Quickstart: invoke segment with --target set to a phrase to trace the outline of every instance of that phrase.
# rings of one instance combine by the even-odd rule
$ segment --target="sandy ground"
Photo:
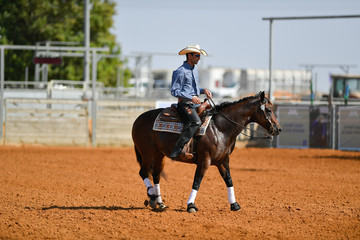
[[[167,158],[165,169],[169,179],[161,181],[162,196],[168,208],[165,212],[156,212],[145,206],[146,189],[138,173],[139,169],[132,148],[100,148],[20,147],[0,146],[0,239],[249,239],[360,239],[360,153],[329,150],[261,149],[236,149],[232,155],[230,165],[237,200],[242,207],[240,212],[231,212],[227,199],[226,187],[215,166],[209,169],[203,181],[196,200],[199,212],[192,214],[186,213],[186,202],[190,192],[195,169],[195,165],[173,162]]]

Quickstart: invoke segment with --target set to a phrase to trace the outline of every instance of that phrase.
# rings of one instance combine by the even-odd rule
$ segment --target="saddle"
[[[153,130],[158,131],[168,132],[180,134],[182,132],[183,124],[181,121],[177,111],[177,104],[172,104],[171,107],[165,108],[157,117],[154,123]],[[208,125],[209,125],[211,117],[211,111],[212,109],[209,103],[205,100],[196,110],[202,122],[202,124],[196,136],[200,136],[205,134]],[[179,157],[183,161],[188,161],[194,159],[194,140],[192,137],[187,144],[186,143]]]
[[[164,121],[171,121],[169,122],[175,121],[179,121],[180,118],[179,117],[177,110],[177,104],[172,104],[171,107],[165,108],[161,113],[159,116],[160,119]],[[196,108],[197,113],[203,122],[204,118],[203,120],[204,116],[210,115],[209,114],[210,110],[212,109],[210,105],[207,101],[204,101],[200,106]]]

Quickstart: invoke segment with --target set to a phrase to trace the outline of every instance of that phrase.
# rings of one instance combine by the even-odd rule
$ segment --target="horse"
[[[233,152],[237,137],[249,123],[254,122],[258,124],[268,131],[270,137],[279,135],[281,128],[273,111],[273,105],[265,96],[265,92],[263,91],[256,95],[243,98],[233,102],[224,102],[218,105],[213,105],[213,114],[208,127],[204,135],[200,137],[196,137],[196,143],[194,148],[196,155],[196,159],[189,160],[183,159],[174,159],[178,161],[189,163],[197,165],[190,195],[187,204],[187,212],[192,213],[199,211],[195,204],[195,199],[202,180],[206,172],[210,165],[216,166],[227,187],[228,199],[231,211],[239,211],[241,208],[235,199],[235,194],[229,166],[229,156]],[[169,156],[176,142],[179,135],[174,133],[154,131],[153,126],[155,120],[159,113],[163,111],[163,108],[158,108],[143,113],[133,122],[132,135],[136,157],[140,167],[139,173],[145,185],[149,199],[145,201],[145,206],[149,202],[151,207],[155,210],[161,211],[167,208],[164,204],[161,196],[160,187],[160,178],[163,174],[165,162],[164,157]],[[153,186],[150,180],[152,174]]]

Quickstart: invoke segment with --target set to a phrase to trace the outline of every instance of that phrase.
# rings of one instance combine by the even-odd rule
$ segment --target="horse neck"
[[[221,128],[230,132],[236,137],[245,127],[250,121],[250,117],[253,113],[254,109],[253,105],[254,99],[250,99],[243,102],[239,102],[233,105],[226,107],[221,110],[220,111],[228,118],[237,123],[237,124],[233,123],[230,121],[222,117],[221,123],[219,125],[223,126]]]

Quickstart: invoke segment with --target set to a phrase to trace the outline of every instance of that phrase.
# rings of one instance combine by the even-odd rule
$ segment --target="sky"
[[[201,58],[199,66],[210,67],[269,69],[269,21],[264,21],[263,18],[274,17],[347,15],[360,15],[360,0],[354,0],[217,0],[184,0],[180,1],[168,0],[116,0],[116,14],[114,18],[114,27],[111,31],[115,34],[124,55],[133,55],[137,53],[155,53],[152,62],[152,69],[176,69],[185,60],[184,56],[177,56],[178,52],[190,44],[199,44],[201,48],[207,51],[210,56]],[[350,68],[350,74],[360,75],[360,18],[341,19],[273,21],[273,69],[305,70],[304,64],[314,64],[357,65]],[[330,87],[329,78],[330,73],[344,74],[340,67],[314,67],[313,76],[317,78],[316,90],[320,92],[328,92]],[[130,58],[129,64],[130,68],[132,63]]]

